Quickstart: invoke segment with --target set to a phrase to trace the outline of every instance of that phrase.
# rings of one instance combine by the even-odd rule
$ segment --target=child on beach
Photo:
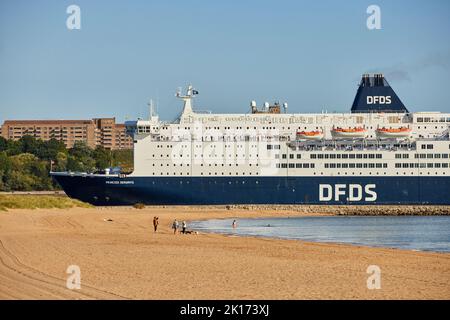
[[[187,225],[185,221],[183,221],[182,224],[182,233],[185,234],[186,233],[186,229]]]
[[[237,226],[237,221],[235,220],[234,219],[232,223],[232,227],[234,230]]]

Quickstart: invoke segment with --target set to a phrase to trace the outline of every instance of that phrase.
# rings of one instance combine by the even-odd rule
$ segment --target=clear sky
[[[383,72],[405,105],[412,111],[450,111],[450,0],[345,1],[267,1],[228,1],[74,0],[70,1],[56,0],[0,0],[0,124],[6,119],[84,119],[113,116],[119,121],[149,116],[147,103],[151,97],[158,102],[158,113],[163,120],[173,120],[183,107],[174,95],[177,88],[192,83],[199,92],[195,102],[195,108],[222,113],[248,113],[250,100],[256,100],[259,106],[266,101],[288,101],[290,112],[349,111],[362,72]],[[66,7],[76,3],[81,9],[81,30],[68,30],[66,26]],[[381,9],[381,30],[368,30],[366,7],[376,3]]]

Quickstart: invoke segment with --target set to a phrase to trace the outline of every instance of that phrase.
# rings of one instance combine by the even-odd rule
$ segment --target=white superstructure
[[[129,132],[134,134],[135,144],[134,152],[135,166],[132,176],[302,176],[375,175],[379,176],[412,175],[449,175],[450,153],[450,145],[448,135],[450,123],[450,114],[437,112],[395,113],[332,113],[298,114],[282,113],[279,104],[270,107],[267,103],[262,111],[257,109],[254,100],[251,104],[251,112],[244,114],[215,114],[194,112],[192,101],[196,92],[190,85],[185,95],[176,94],[184,102],[183,111],[177,122],[171,123],[160,122],[158,117],[152,114],[149,120],[140,120],[127,123]],[[305,132],[321,131],[322,139],[302,139],[296,134],[300,131]],[[336,128],[343,129],[343,133],[335,133]],[[360,130],[355,134],[350,133],[356,129]],[[287,110],[286,103],[283,110]]]

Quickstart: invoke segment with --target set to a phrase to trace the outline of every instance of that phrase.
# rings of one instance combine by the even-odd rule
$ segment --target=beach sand
[[[311,243],[293,240],[284,240],[204,234],[174,235],[171,229],[172,219],[185,220],[221,218],[275,216],[298,216],[302,213],[291,211],[265,211],[217,208],[173,207],[152,207],[142,209],[124,208],[86,208],[39,210],[12,210],[0,213],[0,299],[7,299],[450,299],[450,254],[364,247],[335,244]],[[81,269],[81,290],[66,289],[67,267],[75,264]],[[369,290],[366,285],[369,275],[365,272],[370,264],[381,267],[381,289]],[[160,224],[158,232],[153,232],[152,219],[159,215]]]

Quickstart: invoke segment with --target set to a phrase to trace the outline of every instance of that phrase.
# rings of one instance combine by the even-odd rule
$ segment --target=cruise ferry
[[[151,111],[149,119],[126,122],[128,133],[134,137],[134,170],[130,175],[106,169],[103,173],[51,172],[68,196],[97,205],[129,205],[140,203],[151,205],[267,204],[399,204],[404,205],[419,204],[450,205],[450,143],[449,136],[450,114],[437,112],[409,112],[382,74],[366,75],[362,76],[350,113],[328,113],[288,114],[288,103],[265,103],[259,108],[254,100],[244,114],[218,114],[196,111],[193,107],[193,100],[198,93],[191,85],[183,95],[180,91],[175,95],[184,103],[182,113],[175,122],[163,122]]]

